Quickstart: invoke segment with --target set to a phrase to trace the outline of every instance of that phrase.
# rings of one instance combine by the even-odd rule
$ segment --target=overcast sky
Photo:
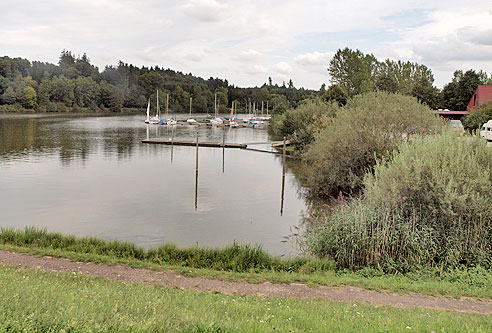
[[[492,1],[441,1],[375,0],[369,1],[337,0],[292,1],[288,0],[182,0],[0,0],[0,55],[57,63],[61,49],[67,49],[78,55],[86,52],[92,62],[102,70],[105,65],[117,65],[119,60],[139,66],[161,66],[207,78],[211,76],[229,79],[229,83],[241,86],[263,85],[271,75],[274,83],[293,80],[295,86],[318,89],[322,83],[330,84],[327,69],[331,57],[338,48],[357,48],[366,53],[372,53],[380,59],[389,58],[415,61],[429,66],[434,72],[436,85],[440,87],[451,79],[455,69],[481,69],[492,73]]]

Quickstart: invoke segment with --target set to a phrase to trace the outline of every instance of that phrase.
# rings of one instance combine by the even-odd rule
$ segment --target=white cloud
[[[251,74],[261,74],[268,73],[270,69],[266,66],[260,65],[253,65],[248,68],[248,73]]]
[[[465,27],[458,30],[457,33],[458,37],[462,40],[467,40],[473,43],[481,45],[492,46],[492,29],[482,30],[472,27]]]
[[[261,53],[257,51],[252,49],[247,49],[249,50],[243,50],[241,51],[233,57],[234,60],[247,62],[256,61],[257,61],[264,57],[265,56]]]
[[[187,14],[191,16],[200,21],[207,22],[216,22],[220,21],[225,18],[226,12],[228,7],[216,0],[189,0],[186,4],[182,6],[182,10]]]
[[[0,5],[0,54],[56,63],[61,50],[66,48],[77,54],[86,53],[99,68],[122,61],[139,66],[159,66],[206,77],[224,77],[232,84],[243,86],[261,85],[269,75],[276,81],[292,79],[296,87],[302,86],[315,89],[328,80],[326,69],[333,53],[343,47],[358,48],[367,53],[373,53],[382,59],[389,57],[420,62],[430,67],[435,73],[437,83],[442,84],[450,80],[455,69],[482,69],[492,72],[492,16],[490,10],[490,0],[477,0],[472,3],[455,0],[431,3],[427,0],[376,0],[369,2],[350,0],[339,2],[320,0],[310,0],[307,4],[296,0],[247,1],[231,0],[40,0],[1,0]]]
[[[274,67],[277,72],[281,74],[290,74],[293,72],[293,68],[286,62],[278,62]]]
[[[319,52],[315,51],[315,52],[300,54],[295,57],[295,61],[301,65],[306,66],[323,66],[327,67],[329,64],[332,58],[335,53],[331,51],[327,52]]]
[[[492,56],[492,14],[489,10],[485,10],[484,3],[477,3],[473,9],[462,6],[453,6],[432,12],[430,16],[430,22],[421,26],[404,30],[399,39],[378,50],[376,54],[381,57],[389,57],[415,61],[426,65],[434,71],[437,85],[441,86],[450,81],[455,70],[460,69],[468,70],[472,68],[477,70],[481,69],[492,72],[492,64],[490,60]]]

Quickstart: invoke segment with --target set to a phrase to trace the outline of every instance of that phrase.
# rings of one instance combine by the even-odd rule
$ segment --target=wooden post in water
[[[223,152],[222,167],[222,171],[224,174],[225,164],[225,123],[223,123],[223,137],[222,144]]]
[[[281,207],[280,212],[281,216],[283,215],[284,197],[285,186],[285,182],[286,162],[286,137],[284,137],[283,140],[283,152],[282,167],[283,165],[282,172],[282,180],[281,199]]]
[[[171,131],[172,132],[171,137],[171,164],[173,161],[173,155],[174,139],[174,125],[170,125],[172,126]]]
[[[197,202],[198,184],[198,169],[199,171],[198,164],[198,154],[199,144],[198,131],[197,129],[196,146],[196,168],[195,187],[195,210],[197,210]]]

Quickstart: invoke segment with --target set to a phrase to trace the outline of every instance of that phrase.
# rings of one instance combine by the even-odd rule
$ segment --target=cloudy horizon
[[[451,0],[444,4],[427,1],[393,1],[383,0],[368,2],[347,0],[342,2],[322,1],[287,1],[188,0],[184,1],[132,0],[67,0],[63,1],[3,0],[0,5],[0,55],[56,63],[62,49],[69,50],[76,55],[87,54],[93,63],[102,71],[105,65],[117,65],[119,60],[139,66],[159,66],[206,78],[220,77],[237,86],[260,86],[271,77],[275,85],[292,79],[296,87],[318,89],[324,83],[329,85],[328,64],[337,49],[347,47],[374,54],[378,59],[407,60],[423,64],[432,69],[438,88],[450,81],[455,70],[482,69],[490,75],[492,71],[492,11],[487,1],[477,1],[472,4]]]

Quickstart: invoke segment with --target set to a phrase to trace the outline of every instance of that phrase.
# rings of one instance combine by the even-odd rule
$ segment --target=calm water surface
[[[237,241],[243,243],[259,243],[270,252],[280,254],[291,254],[296,252],[289,242],[283,242],[297,224],[306,204],[298,195],[299,185],[291,172],[287,171],[283,213],[281,217],[281,157],[272,154],[233,149],[212,148],[199,148],[199,175],[197,205],[195,209],[195,147],[174,146],[172,163],[170,146],[142,144],[141,140],[147,137],[169,138],[172,134],[166,126],[144,125],[144,116],[109,116],[12,115],[0,113],[0,225],[21,228],[31,225],[81,236],[89,235],[110,239],[128,240],[147,247],[169,242],[182,245],[222,246]],[[226,142],[268,142],[269,138],[266,130],[243,128],[225,130]],[[200,140],[222,142],[223,129],[198,126]],[[195,139],[197,127],[183,125],[176,128],[175,139]],[[270,149],[269,144],[258,144],[250,147]]]

